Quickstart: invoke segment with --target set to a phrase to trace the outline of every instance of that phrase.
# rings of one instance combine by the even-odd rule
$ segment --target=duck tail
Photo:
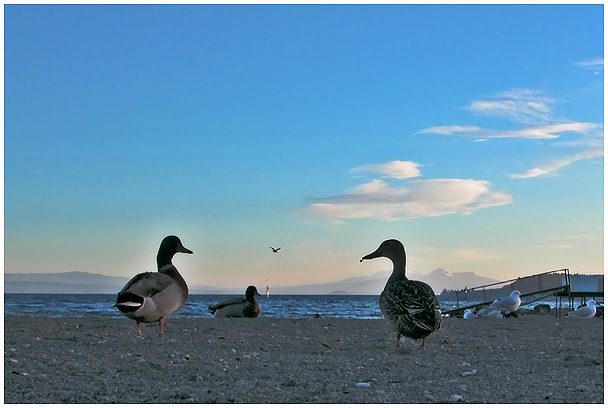
[[[208,308],[209,311],[213,316],[217,310],[217,307],[214,305],[209,305]]]
[[[113,306],[118,308],[121,312],[126,313],[134,312],[142,306],[144,302],[144,298],[138,295],[128,292],[123,293],[119,293],[116,302]]]

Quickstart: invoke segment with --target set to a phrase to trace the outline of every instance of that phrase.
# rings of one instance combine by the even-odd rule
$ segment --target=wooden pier
[[[480,286],[453,291],[456,298],[456,305],[454,309],[441,312],[450,317],[461,317],[466,309],[476,312],[489,305],[496,299],[508,297],[513,290],[518,290],[521,294],[522,306],[555,296],[555,317],[561,317],[562,301],[564,297],[568,298],[570,310],[574,308],[574,300],[579,297],[582,303],[588,298],[603,298],[603,278],[601,286],[601,292],[598,284],[598,291],[573,291],[569,269],[565,268],[527,276]]]

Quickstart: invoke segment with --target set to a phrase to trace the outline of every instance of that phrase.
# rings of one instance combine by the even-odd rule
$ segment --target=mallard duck
[[[383,242],[377,250],[363,257],[361,261],[385,256],[393,262],[393,271],[380,295],[379,305],[384,317],[392,323],[397,335],[397,347],[400,347],[400,339],[402,335],[414,339],[422,339],[422,347],[424,347],[425,338],[441,327],[441,312],[439,303],[431,287],[423,282],[409,280],[406,276],[406,250],[400,241],[393,239]]]
[[[141,337],[141,330],[139,324],[142,322],[146,323],[159,322],[161,337],[164,333],[164,319],[180,308],[186,303],[188,296],[188,288],[186,282],[172,263],[173,256],[177,253],[183,253],[192,254],[192,251],[184,247],[179,238],[175,236],[167,236],[161,242],[157,256],[157,262],[158,272],[146,272],[138,274],[128,281],[118,294],[117,300],[114,306],[124,315],[136,321],[137,332]]]
[[[592,299],[588,301],[586,306],[571,311],[564,317],[587,318],[591,318],[595,316],[596,312],[596,301]]]
[[[213,315],[217,318],[239,317],[252,318],[256,318],[259,314],[260,309],[255,297],[256,295],[260,295],[255,286],[249,286],[245,292],[245,297],[237,297],[226,300],[210,306],[208,308]]]

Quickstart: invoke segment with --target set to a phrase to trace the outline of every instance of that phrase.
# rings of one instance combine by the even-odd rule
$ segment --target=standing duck
[[[255,297],[256,295],[260,295],[255,286],[249,286],[246,290],[245,297],[239,297],[231,298],[208,307],[210,311],[216,318],[231,317],[235,317],[256,318],[259,314],[260,309]]]
[[[397,335],[397,347],[400,347],[400,339],[402,335],[414,339],[422,339],[422,348],[426,337],[441,327],[441,312],[439,303],[431,287],[423,282],[409,280],[406,276],[406,250],[400,241],[392,239],[384,241],[376,251],[363,257],[361,261],[374,258],[385,257],[393,261],[393,271],[386,284],[379,298],[379,305],[384,317],[392,323]]]
[[[186,303],[188,296],[188,288],[186,282],[172,263],[173,256],[178,252],[192,254],[191,250],[185,248],[177,236],[167,236],[161,242],[157,256],[157,262],[158,272],[146,272],[138,274],[128,281],[118,294],[117,300],[114,306],[127,317],[135,320],[138,333],[141,337],[140,323],[159,322],[161,337],[164,332],[164,319],[180,308]]]

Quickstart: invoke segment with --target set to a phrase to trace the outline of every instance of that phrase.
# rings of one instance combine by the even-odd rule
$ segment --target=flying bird
[[[268,247],[272,250],[273,253],[278,253],[278,252],[281,248],[282,247],[275,248],[271,246]]]
[[[255,299],[255,295],[260,295],[255,286],[249,286],[246,290],[245,297],[236,297],[208,306],[209,311],[213,314],[215,318],[241,317],[248,318],[256,318],[259,314],[259,305]]]
[[[142,322],[146,323],[159,322],[161,337],[164,333],[164,319],[180,308],[186,303],[188,296],[188,288],[186,282],[172,263],[173,256],[177,253],[193,254],[191,250],[185,248],[177,236],[167,236],[161,242],[157,256],[157,264],[158,272],[146,272],[138,274],[128,281],[118,294],[115,306],[125,316],[136,321],[137,332],[141,337],[141,330],[139,324]]]
[[[402,335],[414,339],[422,339],[422,347],[424,347],[425,338],[441,327],[441,312],[439,303],[431,287],[424,282],[409,280],[406,276],[406,253],[403,245],[399,240],[391,239],[383,242],[377,250],[363,257],[360,261],[382,257],[390,259],[393,263],[393,270],[379,299],[379,305],[383,315],[393,326],[397,335],[397,347],[400,347],[400,339]]]

